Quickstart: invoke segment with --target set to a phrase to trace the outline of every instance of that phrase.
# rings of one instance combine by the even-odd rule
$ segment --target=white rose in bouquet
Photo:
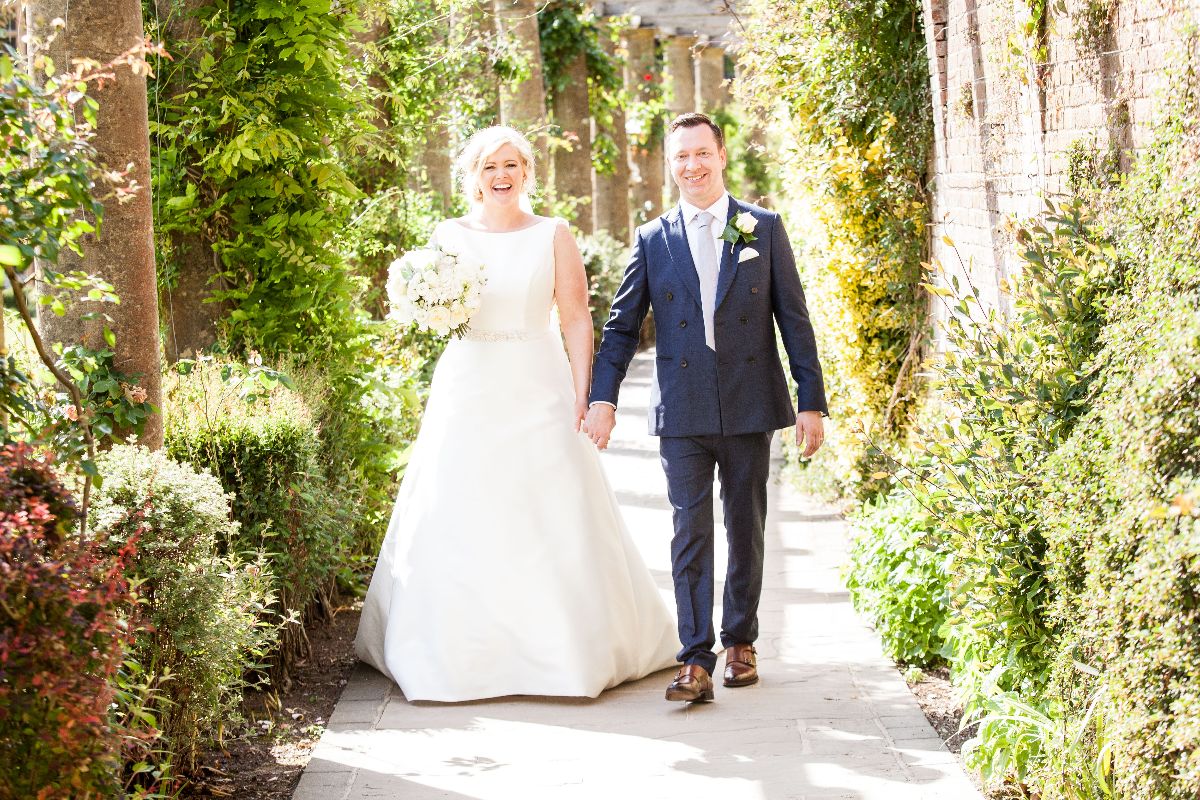
[[[456,301],[449,307],[451,324],[454,328],[464,324],[468,321],[470,315],[466,307],[460,302]]]
[[[479,308],[486,279],[484,264],[469,255],[435,248],[421,248],[404,254],[390,265],[386,288],[390,307],[388,317],[402,324],[414,323],[421,329],[429,330],[439,335],[451,334],[460,337],[468,330],[470,319]]]
[[[449,333],[453,327],[451,313],[449,309],[443,305],[434,305],[429,309],[427,323],[429,328],[439,335],[443,336]]]

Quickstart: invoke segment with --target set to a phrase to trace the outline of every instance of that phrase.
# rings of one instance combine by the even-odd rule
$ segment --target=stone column
[[[700,49],[696,58],[696,96],[695,105],[697,109],[710,115],[723,110],[727,107],[729,100],[728,88],[725,84],[725,50],[723,46],[709,42]]]
[[[521,57],[528,63],[529,76],[519,83],[503,84],[500,88],[500,106],[502,122],[527,134],[535,148],[537,180],[542,185],[547,180],[549,161],[547,150],[546,123],[547,115],[539,32],[537,16],[540,5],[536,0],[493,0],[497,29],[500,35],[512,40]]]
[[[634,225],[653,219],[662,214],[664,175],[664,161],[661,132],[661,122],[640,115],[628,119],[631,184],[631,209]],[[624,65],[623,76],[626,91],[634,101],[645,101],[651,98],[662,83],[662,76],[655,57],[655,28],[638,28],[626,29],[622,35],[622,42],[628,55]]]
[[[696,110],[696,98],[697,94],[693,50],[698,41],[698,37],[693,35],[674,35],[665,40],[665,68],[669,84],[668,89],[667,107],[669,111],[668,122],[676,116]],[[678,200],[678,189],[670,175],[670,171],[666,168],[664,178],[664,185],[671,202]]]
[[[625,243],[630,240],[630,169],[625,110],[619,106],[612,111],[611,123],[602,125],[599,120],[593,120],[593,128],[596,133],[604,133],[613,139],[616,153],[613,172],[607,174],[593,171],[593,201],[595,230],[607,230],[613,237]],[[607,55],[618,65],[627,61],[627,55],[622,47],[619,52],[611,37],[611,21],[605,21],[601,36],[601,43]]]
[[[593,230],[592,187],[592,148],[591,119],[588,95],[588,73],[585,55],[581,51],[567,66],[568,80],[562,89],[553,94],[553,119],[566,143],[557,147],[554,153],[554,199],[560,202],[568,198],[578,202],[571,215],[571,221],[576,229],[583,234],[591,234]]]

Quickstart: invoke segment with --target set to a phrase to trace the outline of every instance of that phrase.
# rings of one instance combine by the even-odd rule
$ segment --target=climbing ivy
[[[876,471],[860,426],[870,435],[903,436],[914,401],[917,358],[925,329],[924,298],[919,286],[928,210],[925,166],[933,134],[921,5],[914,0],[756,0],[751,4],[739,96],[762,119],[775,121],[772,138],[786,143],[779,159],[789,226],[794,236],[817,326],[821,355],[831,393],[833,419],[831,435],[818,460],[835,477],[838,488],[868,495],[882,487],[870,478]]]
[[[538,15],[544,78],[548,104],[553,102],[554,95],[564,89],[570,79],[568,67],[580,54],[584,53],[588,76],[589,111],[597,123],[597,135],[593,142],[593,162],[601,173],[611,174],[618,156],[616,144],[607,132],[612,126],[614,113],[623,103],[623,82],[619,64],[605,50],[602,43],[606,37],[615,44],[620,28],[619,24],[601,25],[592,9],[580,0],[556,0],[547,4]]]

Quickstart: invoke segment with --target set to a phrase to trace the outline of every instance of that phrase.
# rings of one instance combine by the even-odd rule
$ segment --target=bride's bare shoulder
[[[440,227],[450,225],[461,228],[470,229],[477,229],[477,223],[465,215],[461,217],[448,218],[441,221],[437,226]]]

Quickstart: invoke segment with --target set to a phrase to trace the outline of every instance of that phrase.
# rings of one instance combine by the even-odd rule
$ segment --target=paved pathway
[[[679,800],[683,798],[734,800],[858,799],[863,800],[978,800],[979,795],[929,725],[895,668],[881,655],[878,641],[853,612],[837,574],[845,549],[844,526],[831,510],[774,483],[768,521],[765,585],[761,611],[760,668],[763,678],[757,686],[732,690],[718,686],[714,704],[668,704],[661,695],[673,672],[668,670],[610,691],[593,701],[522,697],[462,704],[408,703],[386,678],[361,664],[347,686],[294,795],[294,800],[331,800],[459,798],[541,800]],[[651,361],[644,354],[635,362],[622,394],[623,409],[605,463],[631,529],[665,596],[670,599],[669,544],[671,525],[655,441],[643,433]]]

